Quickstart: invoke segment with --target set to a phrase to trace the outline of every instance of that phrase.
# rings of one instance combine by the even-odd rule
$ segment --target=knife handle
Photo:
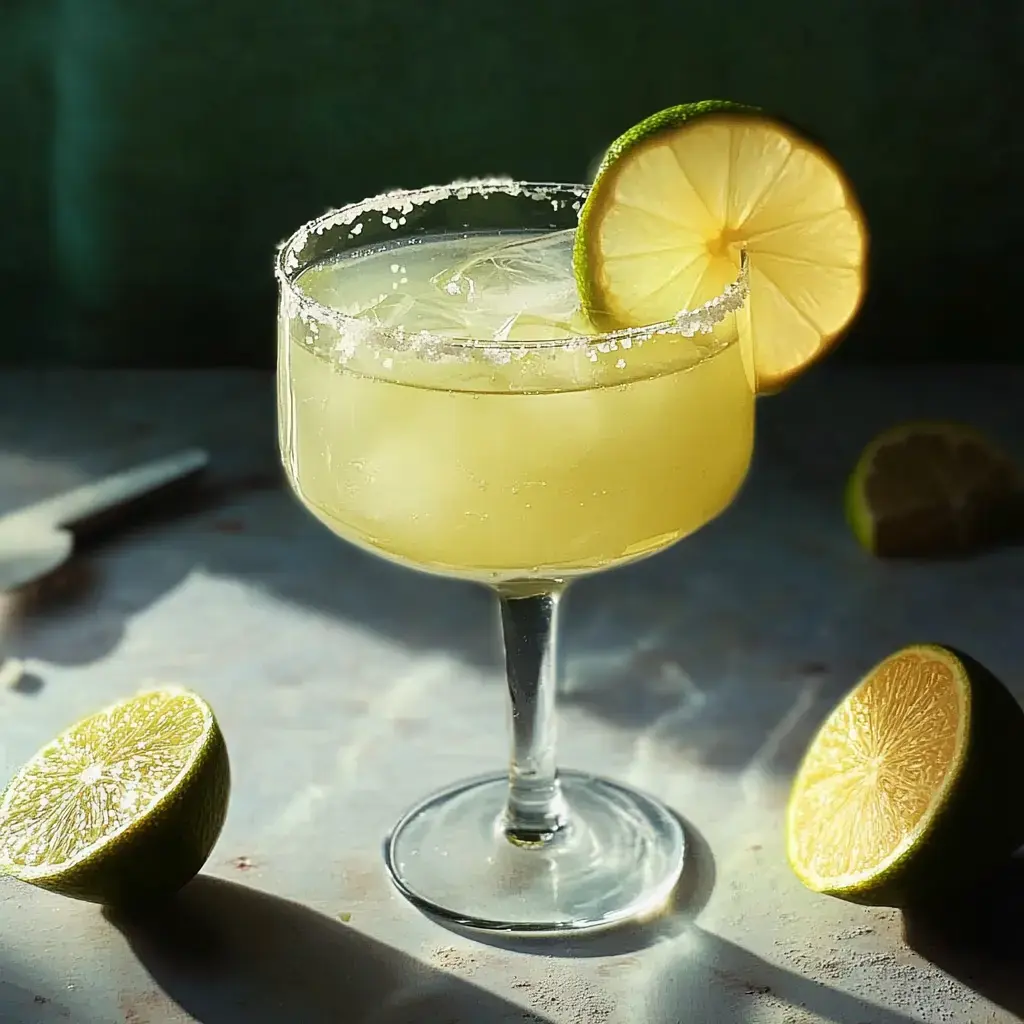
[[[29,518],[53,527],[69,527],[129,502],[200,471],[208,465],[209,459],[208,453],[201,449],[189,449],[80,486],[68,492],[56,495],[17,512],[11,517],[20,520]]]

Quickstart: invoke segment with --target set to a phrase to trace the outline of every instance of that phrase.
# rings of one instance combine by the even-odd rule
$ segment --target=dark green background
[[[774,108],[807,127],[834,151],[859,189],[874,232],[872,297],[842,355],[870,359],[1020,359],[1017,242],[1022,233],[1022,87],[1024,7],[1019,0],[872,0],[694,3],[683,0],[290,0],[0,0],[0,307],[0,362],[271,365],[273,357],[272,255],[275,244],[306,218],[376,191],[489,173],[578,181],[613,137],[644,115],[676,102],[721,95]]]

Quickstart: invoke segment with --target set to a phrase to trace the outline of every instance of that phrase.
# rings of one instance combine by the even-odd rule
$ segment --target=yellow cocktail
[[[409,566],[492,585],[500,598],[512,712],[512,767],[505,773],[456,785],[408,812],[387,841],[387,865],[399,889],[417,904],[459,923],[505,931],[579,930],[647,914],[666,899],[682,871],[684,839],[677,817],[652,798],[609,780],[557,770],[554,762],[555,620],[561,591],[572,577],[652,554],[702,526],[726,507],[745,478],[752,451],[754,407],[750,350],[737,339],[747,284],[737,264],[734,281],[668,321],[601,335],[581,313],[572,265],[573,228],[586,189],[578,186],[532,186],[500,181],[390,194],[328,215],[302,229],[280,252],[279,389],[281,453],[291,484],[305,505],[339,536]]]
[[[752,450],[754,397],[736,340],[734,316],[725,313],[709,334],[664,333],[605,342],[588,339],[578,314],[571,265],[571,231],[554,233],[453,233],[328,259],[301,271],[294,285],[305,298],[355,316],[332,329],[287,319],[281,342],[281,444],[288,473],[300,498],[332,531],[349,540],[415,567],[486,582],[565,578],[651,554],[699,528],[727,506],[746,474]],[[435,362],[390,348],[374,331],[396,326],[405,331],[481,340],[482,346],[457,348]]]
[[[715,100],[666,108],[629,129],[611,144],[590,187],[487,181],[388,193],[329,214],[301,228],[280,252],[280,441],[289,479],[305,505],[338,535],[411,567],[489,584],[499,596],[511,710],[511,754],[507,772],[457,784],[410,809],[388,837],[385,857],[392,880],[409,899],[436,915],[471,927],[508,932],[574,932],[650,914],[663,905],[681,874],[685,840],[678,818],[656,799],[607,779],[557,770],[553,751],[559,596],[573,577],[653,554],[698,529],[727,507],[745,477],[752,451],[755,391],[777,390],[826,352],[851,322],[863,297],[867,230],[852,187],[829,154],[790,125],[745,104]]]

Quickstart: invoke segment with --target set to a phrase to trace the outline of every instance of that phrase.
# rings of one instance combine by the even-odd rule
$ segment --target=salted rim
[[[361,231],[361,218],[370,213],[380,213],[382,221],[397,233],[406,224],[406,215],[417,206],[477,196],[501,194],[548,203],[572,205],[578,212],[591,188],[582,184],[547,182],[522,182],[507,178],[472,179],[414,189],[394,189],[329,212],[304,224],[276,250],[275,273],[287,316],[324,324],[341,333],[401,351],[420,348],[434,357],[446,353],[467,356],[471,351],[504,355],[514,352],[560,349],[586,351],[592,349],[614,350],[658,335],[671,334],[687,337],[711,333],[714,327],[742,308],[749,294],[748,257],[742,250],[739,276],[718,295],[693,310],[682,309],[671,319],[643,326],[567,338],[514,341],[454,337],[429,331],[408,332],[399,327],[375,325],[310,298],[297,287],[296,276],[305,267],[300,257],[311,236],[351,225],[350,238]],[[721,348],[732,347],[736,338]]]

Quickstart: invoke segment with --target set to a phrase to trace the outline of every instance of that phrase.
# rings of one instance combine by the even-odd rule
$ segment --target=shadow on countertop
[[[553,1024],[544,1014],[510,1003],[461,978],[422,963],[325,916],[293,902],[226,881],[200,875],[160,911],[132,920],[104,912],[126,939],[155,985],[121,997],[126,1020],[172,1019],[180,1008],[202,1024],[412,1024]],[[772,1013],[789,1021],[800,1010],[833,1024],[917,1024],[913,1018],[793,973],[694,926],[672,944],[678,953],[654,978],[646,996],[646,1019],[744,1024]],[[528,955],[542,951],[522,946],[516,951]],[[595,947],[603,957],[614,953]]]
[[[566,653],[566,706],[631,733],[643,732],[673,771],[695,766],[785,776],[793,770],[821,718],[873,663],[912,640],[930,638],[970,650],[1024,697],[1024,679],[1014,674],[1023,657],[1018,590],[1023,552],[1003,552],[951,565],[886,565],[860,552],[842,521],[842,486],[859,449],[876,430],[899,419],[941,415],[976,422],[1017,448],[1024,439],[1012,412],[1020,374],[996,368],[885,370],[822,367],[781,395],[758,403],[758,450],[745,491],[722,517],[662,555],[573,584],[566,602],[563,649]],[[269,374],[7,374],[0,376],[0,470],[2,487],[42,463],[63,463],[90,477],[186,445],[204,445],[212,454],[211,470],[194,497],[88,549],[38,592],[19,599],[5,626],[2,653],[61,666],[95,663],[118,648],[132,620],[169,595],[192,573],[201,573],[348,626],[364,629],[417,658],[438,653],[469,666],[489,685],[501,685],[495,602],[483,588],[410,571],[341,542],[301,507],[285,485],[275,450],[273,381]],[[298,685],[311,666],[260,641],[235,654],[261,651],[253,681],[268,688]],[[204,642],[230,647],[243,625],[232,618],[207,630]],[[61,409],[61,417],[31,418],[38,408]],[[45,672],[31,692],[45,691]]]
[[[692,823],[680,818],[686,837],[686,856],[682,875],[667,905],[661,913],[648,920],[627,924],[575,938],[567,936],[540,937],[508,936],[501,933],[486,933],[463,928],[441,919],[432,917],[438,925],[474,941],[522,954],[555,958],[577,959],[626,956],[655,945],[677,939],[690,930],[714,891],[716,876],[715,860],[710,845],[702,834]]]
[[[903,917],[904,940],[913,950],[965,986],[1024,1020],[1024,858],[1018,855],[979,886],[960,899],[928,913],[905,911]]]
[[[76,543],[69,559],[55,570],[10,593],[0,595],[2,618],[2,646],[0,656],[36,657],[60,665],[85,664],[98,660],[117,648],[130,615],[149,606],[180,583],[193,566],[186,560],[173,557],[149,558],[145,571],[133,573],[127,589],[123,587],[117,613],[104,602],[105,592],[112,582],[101,556],[106,547],[154,536],[204,507],[213,507],[224,498],[224,485],[201,474],[149,495],[72,530]],[[20,688],[18,692],[35,696],[45,685],[41,679],[30,689]],[[246,481],[243,485],[247,490],[263,482]]]
[[[693,930],[683,960],[672,961],[655,981],[651,996],[651,1017],[720,1024],[747,1024],[751,1021],[774,1020],[799,1022],[826,1021],[836,1024],[917,1024],[919,1020],[775,965],[724,939],[698,928]]]
[[[507,1002],[462,979],[423,964],[340,923],[296,903],[230,882],[201,875],[180,892],[167,907],[138,920],[106,915],[123,934],[160,991],[141,992],[124,1006],[125,1020],[171,1019],[179,1006],[201,1024],[407,1024],[550,1024],[549,1019]]]

